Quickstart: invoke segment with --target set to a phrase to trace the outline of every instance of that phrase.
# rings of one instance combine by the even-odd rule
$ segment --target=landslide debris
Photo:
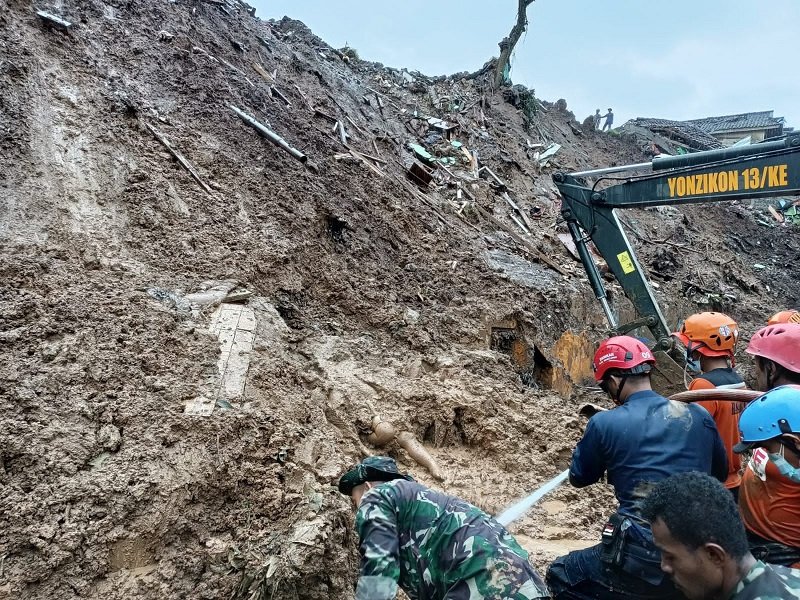
[[[578,266],[561,242],[553,171],[642,161],[636,144],[580,128],[564,103],[532,102],[532,91],[493,95],[480,76],[429,77],[372,63],[328,46],[297,21],[261,22],[247,5],[233,0],[117,2],[69,0],[48,11],[72,24],[65,30],[38,16],[28,3],[12,0],[0,18],[0,211],[0,341],[5,359],[0,369],[0,598],[348,598],[358,565],[350,505],[330,483],[366,453],[389,452],[420,479],[456,493],[494,514],[564,468],[584,425],[576,408],[593,395],[587,361],[605,326]],[[651,260],[671,319],[700,305],[725,308],[752,329],[771,310],[798,301],[789,266],[798,254],[794,231],[759,227],[746,204],[700,210],[636,211],[628,220],[646,263]],[[614,500],[606,488],[561,489],[514,528],[542,568],[557,553],[593,541]],[[367,440],[376,416],[421,441],[446,477],[438,483],[393,441],[378,449]],[[258,135],[230,107],[244,111],[309,158],[306,164]],[[631,309],[615,294],[621,313]]]

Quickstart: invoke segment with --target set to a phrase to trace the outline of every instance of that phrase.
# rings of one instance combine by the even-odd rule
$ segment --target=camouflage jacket
[[[738,584],[730,600],[767,600],[800,599],[800,570],[768,564],[758,561]]]
[[[412,600],[466,599],[475,600],[526,600],[549,597],[545,586],[527,559],[527,553],[500,524],[478,508],[460,499],[437,492],[413,481],[396,480],[376,486],[363,496],[356,517],[356,527],[360,538],[361,568],[356,596],[358,600],[379,600],[396,598],[398,584]]]

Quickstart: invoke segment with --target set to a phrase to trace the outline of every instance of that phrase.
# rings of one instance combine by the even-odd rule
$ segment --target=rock
[[[408,324],[415,324],[419,320],[420,316],[419,312],[409,307],[407,307],[404,314],[404,321]]]
[[[116,452],[121,445],[121,434],[118,428],[112,424],[106,424],[101,427],[97,435],[98,444],[103,448],[111,452]]]

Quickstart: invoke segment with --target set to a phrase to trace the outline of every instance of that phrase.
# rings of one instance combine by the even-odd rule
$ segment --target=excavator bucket
[[[651,380],[653,389],[660,394],[667,397],[677,393],[686,391],[686,387],[684,383],[684,368],[677,362],[665,351],[658,350],[653,352],[656,362],[651,373]]]

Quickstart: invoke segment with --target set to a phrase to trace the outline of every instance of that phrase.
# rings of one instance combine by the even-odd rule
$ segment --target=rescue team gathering
[[[657,361],[647,345],[635,337],[619,336],[603,340],[593,358],[595,380],[616,406],[592,415],[572,456],[568,481],[578,489],[605,480],[613,487],[619,506],[604,527],[599,544],[556,558],[543,579],[529,563],[528,554],[500,522],[470,503],[430,488],[401,473],[392,457],[368,457],[339,478],[338,490],[353,500],[361,561],[356,593],[357,600],[393,599],[401,588],[410,600],[661,599],[769,600],[800,597],[800,312],[781,311],[751,337],[745,352],[751,356],[759,395],[749,402],[738,400],[746,386],[735,368],[735,350],[739,334],[737,322],[720,312],[692,314],[673,335],[685,347],[687,366],[695,373],[688,390],[709,390],[705,401],[681,402],[663,397],[651,388],[651,372]]]

